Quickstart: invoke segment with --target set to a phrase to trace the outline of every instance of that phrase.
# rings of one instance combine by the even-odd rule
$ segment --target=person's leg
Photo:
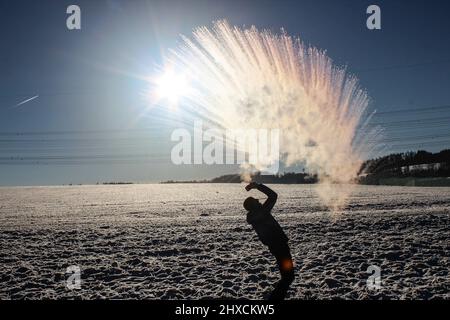
[[[281,276],[281,280],[277,284],[274,290],[269,297],[269,300],[283,300],[286,295],[290,285],[293,281],[295,276],[293,263],[289,247],[286,242],[286,244],[280,246],[271,250],[272,254],[274,254],[277,260],[277,264],[279,268]]]

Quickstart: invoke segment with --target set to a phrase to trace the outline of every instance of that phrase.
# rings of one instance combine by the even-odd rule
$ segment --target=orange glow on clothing
[[[283,259],[281,262],[281,269],[284,271],[290,271],[292,270],[294,266],[293,265],[293,261],[290,259]]]

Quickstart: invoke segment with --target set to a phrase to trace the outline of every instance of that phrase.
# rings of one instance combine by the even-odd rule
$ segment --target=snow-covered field
[[[279,276],[274,260],[266,248],[258,241],[254,232],[246,222],[242,202],[249,195],[240,184],[174,184],[170,185],[144,185],[0,188],[0,299],[45,298],[130,298],[134,299],[227,298],[261,299],[270,292]],[[450,188],[358,186],[345,213],[333,218],[319,201],[313,185],[271,185],[280,196],[273,213],[288,234],[296,267],[296,278],[288,294],[288,299],[317,299],[332,298],[355,299],[411,299],[450,298]],[[68,290],[66,268],[73,265],[81,268],[81,289]],[[366,271],[371,264],[381,268],[381,290],[368,290],[366,282],[370,275]]]

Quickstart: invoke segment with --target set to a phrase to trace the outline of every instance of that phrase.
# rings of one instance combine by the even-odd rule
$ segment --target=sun
[[[155,89],[154,87],[155,98],[159,101],[166,101],[173,105],[178,103],[180,98],[185,95],[189,91],[189,86],[187,78],[184,74],[177,74],[171,70],[167,70],[161,75],[155,79]]]

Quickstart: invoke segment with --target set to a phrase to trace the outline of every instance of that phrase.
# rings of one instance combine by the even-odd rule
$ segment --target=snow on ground
[[[174,184],[170,185],[138,185],[0,188],[0,299],[81,298],[86,299],[107,298],[156,299],[227,298],[262,299],[271,291],[279,276],[272,257],[246,222],[242,202],[249,195],[240,184]],[[288,299],[413,299],[450,298],[449,254],[450,250],[450,188],[437,188],[358,186],[348,207],[339,217],[332,217],[316,196],[314,185],[272,185],[280,200],[272,211],[290,238],[290,245],[296,266],[296,278],[288,294]],[[81,268],[81,290],[68,290],[66,268],[73,265]],[[366,284],[370,264],[381,268],[381,290],[369,290]],[[257,191],[251,191],[251,195],[258,196]]]

